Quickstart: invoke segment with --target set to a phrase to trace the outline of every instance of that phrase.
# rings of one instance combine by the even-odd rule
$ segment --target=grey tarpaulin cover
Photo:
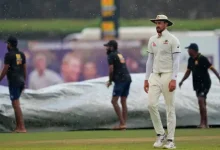
[[[90,129],[112,128],[117,122],[118,124],[116,116],[111,104],[112,86],[108,89],[105,84],[108,77],[96,79],[82,82],[62,84],[34,91],[32,90],[26,90],[21,99],[21,105],[23,112],[27,129],[30,131],[63,131],[67,130]],[[145,74],[132,74],[132,79],[133,81],[131,85],[130,95],[128,99],[128,110],[129,114],[128,119],[128,128],[139,128],[152,127],[152,125],[147,107],[147,95],[143,89]],[[177,88],[176,95],[176,102],[177,126],[190,126],[199,124],[199,118],[198,103],[192,87],[192,80],[191,76],[183,85],[181,89]],[[15,125],[14,118],[14,114],[9,97],[8,88],[0,85],[0,131],[3,132],[11,131]],[[213,125],[220,125],[220,92],[219,94],[220,84],[216,77],[212,73],[212,87],[208,96],[208,111],[209,123]],[[166,122],[165,105],[163,97],[161,95],[159,108],[164,125],[166,126]],[[182,78],[183,74],[179,74],[178,82]]]

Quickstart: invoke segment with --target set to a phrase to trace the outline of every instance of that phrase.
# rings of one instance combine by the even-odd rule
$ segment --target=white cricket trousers
[[[174,137],[176,125],[176,116],[175,111],[174,96],[174,92],[169,92],[169,83],[171,80],[172,73],[164,73],[160,74],[152,73],[150,78],[149,81],[148,103],[148,109],[150,113],[151,119],[155,130],[157,134],[161,134],[161,135],[165,133],[161,120],[160,115],[158,110],[159,98],[161,94],[162,93],[164,97],[166,106],[167,122],[167,129],[168,133],[167,135],[167,139],[174,140]]]

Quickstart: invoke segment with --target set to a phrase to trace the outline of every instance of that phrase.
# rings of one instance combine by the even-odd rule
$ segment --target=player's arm
[[[186,71],[183,78],[179,84],[179,87],[181,87],[184,81],[190,76],[191,72],[191,68],[192,69],[190,62],[191,63],[190,59],[189,58],[188,63],[187,70]]]
[[[172,52],[173,62],[172,67],[173,65],[172,71],[173,69],[172,76],[172,80],[175,80],[176,82],[178,72],[179,70],[180,59],[181,53],[180,43],[178,39],[175,37],[174,37],[172,41],[172,46],[171,44],[172,48]]]
[[[112,84],[113,78],[114,64],[113,66],[114,60],[114,55],[111,55],[111,53],[108,57],[109,71],[109,80],[107,84],[107,88],[108,87]]]
[[[202,60],[201,60],[205,68],[212,70],[215,75],[216,75],[219,80],[220,80],[220,76],[218,72],[217,71],[209,61],[206,57],[202,57]]]
[[[212,66],[210,68],[217,77],[220,81],[220,76],[216,69]]]
[[[181,81],[182,84],[187,78],[188,78],[191,73],[191,70],[187,69],[187,70],[184,75],[184,76]]]
[[[146,64],[146,72],[144,85],[144,89],[146,93],[148,93],[149,87],[149,83],[148,81],[153,69],[153,62],[154,56],[153,51],[151,45],[152,41],[151,43],[151,38],[148,43],[148,52],[147,50],[148,54],[148,58]]]
[[[4,78],[7,73],[9,66],[9,64],[5,64],[0,76],[0,81]]]
[[[145,80],[148,80],[150,76],[151,72],[152,74],[153,66],[153,59],[154,55],[152,53],[148,53],[148,58],[146,64],[146,71]]]
[[[179,70],[180,58],[180,53],[175,53],[171,54],[173,55],[173,67],[172,80],[176,80],[177,79],[177,75]]]
[[[171,80],[169,84],[169,91],[172,92],[176,89],[176,83],[177,75],[179,70],[180,56],[181,53],[180,44],[179,40],[175,37],[174,36],[171,44],[172,57],[173,59],[172,63],[173,61],[172,68],[172,75]]]
[[[113,65],[109,65],[109,82],[112,83],[113,77],[113,73],[114,69]]]
[[[152,44],[152,38],[150,38],[148,44],[148,51],[147,49],[148,54],[148,58],[146,64],[146,72],[145,81],[148,81],[149,78],[151,73],[152,73],[153,67],[153,58],[154,56],[151,44]]]
[[[216,69],[214,67],[205,56],[203,59],[204,66],[208,69],[212,70],[212,71],[216,76],[220,81],[220,76]]]
[[[27,76],[27,69],[26,64],[23,64],[24,77],[24,78],[26,82]]]
[[[25,83],[26,85],[27,73],[26,61],[26,57],[23,53],[22,55],[23,59],[22,60],[23,69],[24,75]]]
[[[5,56],[4,61],[4,66],[0,76],[0,81],[4,78],[7,73],[8,69],[10,65],[11,57],[9,53],[8,52]]]

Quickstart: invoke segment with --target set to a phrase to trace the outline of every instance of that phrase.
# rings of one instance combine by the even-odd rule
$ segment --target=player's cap
[[[199,50],[198,45],[196,43],[192,43],[187,47],[184,48],[188,49],[192,49],[198,52]]]
[[[170,21],[166,15],[157,15],[156,19],[150,19],[151,22],[155,23],[157,21],[164,21],[168,23],[168,26],[172,26],[173,24],[173,22],[171,20]]]
[[[107,43],[103,45],[106,46],[108,46],[117,47],[118,45],[116,41],[115,40],[111,40]]]
[[[16,47],[18,43],[18,41],[15,37],[11,36],[10,35],[6,41],[6,43],[11,44],[11,45]]]

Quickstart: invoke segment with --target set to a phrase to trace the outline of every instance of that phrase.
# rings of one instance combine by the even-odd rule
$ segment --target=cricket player
[[[4,67],[2,72],[1,73],[0,77],[0,81],[4,78],[7,73],[7,76],[9,88],[10,100],[11,98],[13,108],[14,108],[16,123],[16,128],[14,132],[19,133],[25,133],[26,131],[24,124],[22,112],[20,105],[19,99],[21,94],[25,87],[26,75],[26,59],[24,53],[18,50],[17,45],[18,42],[16,38],[11,36],[10,36],[7,41],[7,47],[8,51],[5,56],[4,63]]]
[[[118,45],[116,41],[115,40],[111,40],[106,44],[103,45],[106,47],[108,57],[109,71],[109,80],[107,83],[107,87],[109,87],[113,81],[115,85],[114,85],[112,101],[113,106],[116,113],[118,117],[120,122],[119,126],[114,127],[113,129],[119,130],[124,129],[126,128],[127,112],[127,105],[126,101],[129,94],[130,85],[132,81],[131,78],[130,74],[127,68],[124,57],[123,56],[118,50]],[[121,98],[122,112],[118,104],[118,99]]]
[[[157,135],[157,139],[153,146],[156,148],[163,147],[167,149],[175,149],[174,138],[175,131],[176,125],[176,118],[174,100],[174,92],[176,88],[176,83],[177,75],[179,67],[180,53],[181,52],[180,47],[180,43],[178,39],[167,30],[167,27],[174,25],[168,18],[167,16],[163,15],[158,15],[155,19],[151,19],[152,22],[156,24],[156,28],[157,34],[153,36],[149,39],[148,46],[148,59],[146,65],[146,78],[145,82],[144,87],[145,92],[148,93],[148,107],[153,124],[155,130]],[[159,98],[162,92],[165,100],[167,116],[167,125],[168,133],[167,135],[163,127],[158,109]]]
[[[185,49],[188,49],[188,52],[190,57],[188,60],[188,65],[187,70],[183,78],[179,84],[179,87],[181,87],[184,81],[188,78],[192,71],[193,81],[193,87],[196,92],[196,97],[197,95],[199,105],[200,113],[200,118],[201,116],[199,128],[209,128],[208,123],[207,115],[206,102],[207,95],[211,86],[211,81],[210,76],[208,70],[211,69],[220,81],[220,77],[219,74],[206,57],[199,53],[199,49],[197,44],[196,43],[192,43]]]

